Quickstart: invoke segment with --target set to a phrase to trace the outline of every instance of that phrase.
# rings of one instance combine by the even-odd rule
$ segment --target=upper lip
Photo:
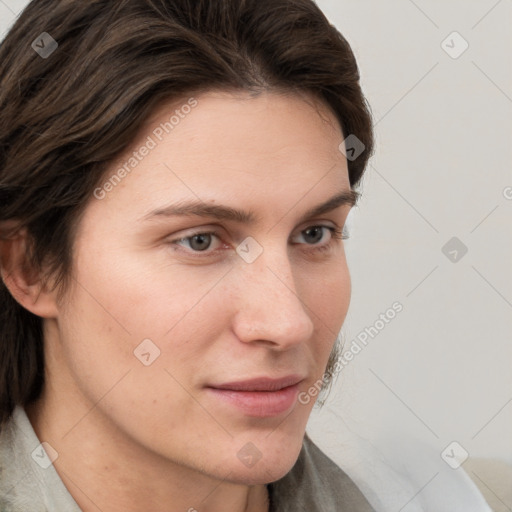
[[[239,391],[276,391],[296,384],[302,381],[305,377],[295,374],[279,378],[259,377],[247,380],[219,384],[209,385],[208,387],[217,389]]]

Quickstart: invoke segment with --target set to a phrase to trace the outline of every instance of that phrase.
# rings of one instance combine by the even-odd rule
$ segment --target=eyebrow
[[[160,217],[194,216],[211,218],[219,220],[224,220],[247,224],[253,224],[260,219],[254,212],[237,209],[223,205],[208,204],[199,200],[192,200],[190,201],[181,201],[165,207],[156,209],[143,216],[140,220],[145,221]],[[361,193],[350,189],[337,194],[321,204],[314,207],[309,210],[301,217],[301,221],[306,219],[327,213],[341,206],[348,205],[352,207],[356,205]]]

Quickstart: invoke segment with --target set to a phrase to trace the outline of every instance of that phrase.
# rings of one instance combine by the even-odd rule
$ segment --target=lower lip
[[[294,405],[299,389],[299,383],[276,391],[241,391],[227,390],[212,388],[206,388],[218,398],[236,407],[249,416],[262,418],[276,416],[288,411]]]

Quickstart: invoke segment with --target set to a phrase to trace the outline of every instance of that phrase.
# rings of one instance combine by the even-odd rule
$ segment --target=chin
[[[273,443],[268,440],[264,445],[260,445],[258,450],[251,442],[244,446],[244,448],[237,453],[237,457],[231,461],[230,466],[231,473],[228,479],[234,483],[249,485],[267,484],[278,480],[286,475],[292,468],[298,459],[302,446],[302,437],[284,440],[278,444]]]
[[[259,485],[272,483],[284,477],[292,468],[295,463],[296,459],[292,459],[287,463],[280,462],[279,466],[268,463],[266,464],[260,461],[257,465],[251,468],[244,468],[236,467],[228,478],[232,483],[246,485]]]

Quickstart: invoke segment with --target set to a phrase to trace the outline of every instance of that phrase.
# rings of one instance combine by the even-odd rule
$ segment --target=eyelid
[[[229,246],[224,242],[218,226],[206,227],[198,228],[186,233],[182,236],[169,240],[169,245],[181,247],[175,251],[183,251],[193,257],[208,257],[216,254],[220,249],[207,250],[203,251],[196,251],[182,247],[179,243],[188,240],[198,235],[209,235],[217,238],[225,248]],[[323,228],[329,231],[331,235],[331,239],[327,243],[319,244],[296,244],[299,245],[311,246],[306,252],[314,252],[328,249],[337,243],[336,240],[344,240],[350,238],[344,226],[341,228],[331,220],[332,226],[325,224],[326,221],[313,221],[298,229],[298,235],[311,228],[318,227]]]
[[[220,237],[220,233],[227,231],[223,226],[216,224],[210,224],[212,225],[207,225],[196,228],[190,228],[183,231],[183,234],[178,237],[169,236],[165,237],[172,242],[181,241],[200,234],[214,234]],[[340,228],[337,223],[332,220],[325,219],[321,220],[306,221],[296,229],[297,233],[300,233],[308,228],[321,226],[327,228],[331,227],[339,229],[344,229],[344,227]],[[249,235],[243,234],[240,239],[240,243]],[[324,223],[332,223],[332,226],[329,226]]]

